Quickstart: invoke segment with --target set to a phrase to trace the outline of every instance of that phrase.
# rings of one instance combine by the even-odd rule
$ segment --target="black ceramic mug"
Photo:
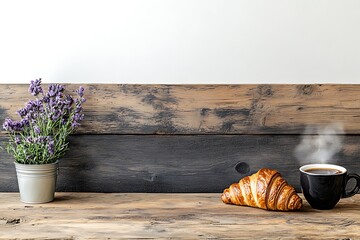
[[[338,201],[342,198],[350,197],[354,195],[359,191],[360,187],[360,176],[356,174],[349,174],[345,168],[341,166],[330,164],[308,164],[310,165],[305,165],[300,168],[300,178],[302,190],[305,198],[313,208],[322,210],[334,208]],[[346,191],[346,185],[350,179],[356,179],[356,184],[351,191]]]

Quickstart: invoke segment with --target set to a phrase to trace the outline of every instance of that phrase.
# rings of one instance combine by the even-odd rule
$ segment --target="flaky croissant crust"
[[[231,184],[229,188],[225,189],[222,195],[222,202],[237,205],[243,205],[260,208],[268,210],[288,211],[293,210],[299,210],[302,206],[302,199],[297,194],[294,188],[286,182],[278,171],[272,169],[262,168],[256,173],[250,176],[245,177],[239,181],[240,182]]]

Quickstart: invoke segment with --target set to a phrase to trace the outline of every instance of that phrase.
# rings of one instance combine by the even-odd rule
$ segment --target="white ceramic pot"
[[[44,203],[53,201],[55,193],[56,185],[58,170],[58,161],[54,163],[48,164],[31,165],[15,163],[15,166],[17,174],[18,183],[20,194],[20,200],[25,203],[35,204],[36,203]]]

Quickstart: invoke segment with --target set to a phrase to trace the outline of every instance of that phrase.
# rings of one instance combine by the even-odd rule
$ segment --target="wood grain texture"
[[[60,175],[58,181],[58,191],[96,192],[221,192],[232,183],[247,175],[251,174],[263,167],[276,168],[290,184],[300,191],[298,169],[300,165],[293,154],[296,146],[300,141],[300,136],[295,135],[175,135],[79,135],[70,139],[70,151],[60,162]],[[360,135],[345,136],[343,150],[331,160],[348,168],[350,172],[360,173],[360,163],[358,157],[360,153]],[[17,191],[17,185],[15,171],[11,158],[2,152],[0,156],[0,191]],[[1,141],[6,140],[2,136]]]
[[[38,205],[27,205],[20,202],[18,194],[14,193],[0,193],[0,239],[142,239],[267,239],[358,239],[360,235],[360,195],[341,200],[335,208],[327,211],[313,210],[305,200],[303,208],[297,212],[274,212],[253,208],[223,204],[220,199],[220,194],[117,194],[81,193],[57,193],[55,201],[51,203]]]
[[[305,125],[322,125],[331,122],[343,122],[347,133],[354,134],[360,134],[360,85],[207,85],[127,85],[105,84],[86,84],[85,98],[89,101],[84,105],[86,118],[78,134],[101,134],[292,134],[303,133]],[[2,123],[5,117],[14,116],[15,111],[23,106],[31,96],[28,92],[28,85],[21,85],[1,84],[0,89],[0,119]],[[74,91],[79,85],[67,84],[68,91]]]

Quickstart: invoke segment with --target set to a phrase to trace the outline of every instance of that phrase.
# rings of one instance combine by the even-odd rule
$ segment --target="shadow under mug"
[[[302,190],[305,198],[311,206],[311,207],[316,209],[325,210],[334,208],[341,198],[351,197],[352,196],[359,192],[360,186],[360,176],[356,174],[349,174],[345,168],[341,166],[330,164],[311,164],[300,167],[300,178]],[[351,191],[346,191],[346,186],[350,179],[356,179],[356,184]],[[336,171],[333,173],[321,173],[323,171],[318,171],[320,173],[316,173],[316,171],[308,171],[312,169],[323,170],[331,169]]]

